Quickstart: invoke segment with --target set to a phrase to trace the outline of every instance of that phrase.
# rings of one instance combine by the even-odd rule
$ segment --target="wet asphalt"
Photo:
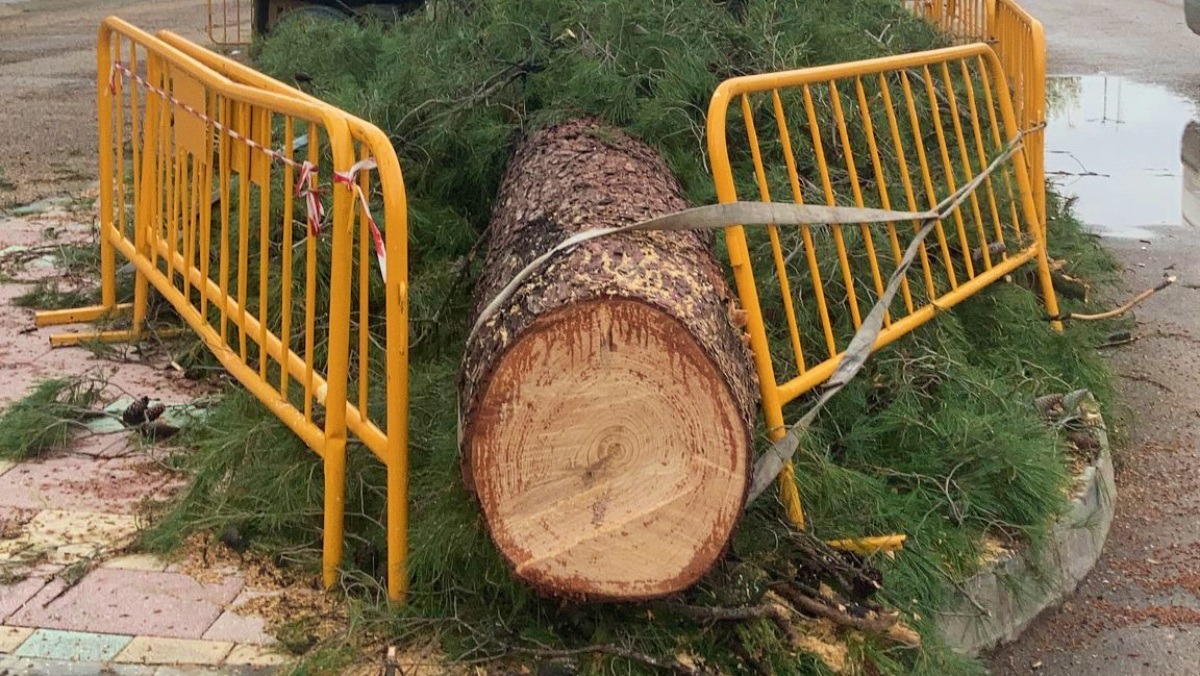
[[[1062,607],[1041,617],[1019,641],[996,652],[991,659],[993,674],[1200,674],[1200,341],[1200,127],[1194,124],[1200,92],[1200,38],[1186,28],[1182,0],[1019,0],[1045,24],[1049,48],[1049,73],[1067,76],[1050,82],[1047,168],[1064,193],[1075,199],[1076,211],[1123,264],[1125,289],[1110,292],[1115,297],[1152,286],[1171,273],[1180,281],[1136,310],[1138,341],[1108,354],[1120,380],[1121,407],[1127,412],[1116,453],[1119,497],[1116,517],[1105,552],[1095,570]]]

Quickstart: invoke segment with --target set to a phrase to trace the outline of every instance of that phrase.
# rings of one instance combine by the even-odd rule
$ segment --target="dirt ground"
[[[1062,609],[1043,617],[1017,642],[994,655],[994,674],[1200,674],[1200,495],[1200,314],[1196,310],[1200,297],[1200,235],[1192,226],[1157,228],[1149,239],[1104,239],[1123,264],[1129,288],[1145,288],[1158,282],[1166,270],[1178,275],[1180,284],[1137,310],[1139,341],[1112,354],[1112,363],[1121,377],[1120,390],[1133,417],[1126,447],[1118,449],[1118,499],[1116,517],[1104,554],[1097,568]],[[1019,0],[1044,22],[1049,43],[1049,72],[1074,75],[1104,73],[1162,85],[1193,101],[1200,100],[1200,38],[1186,28],[1181,0]],[[1113,190],[1121,194],[1131,188],[1114,181]]]
[[[34,0],[30,2],[0,1],[0,122],[0,208],[31,202],[46,197],[72,194],[96,181],[96,170],[95,51],[97,29],[104,17],[115,14],[148,31],[166,28],[199,41],[206,33],[206,0]]]

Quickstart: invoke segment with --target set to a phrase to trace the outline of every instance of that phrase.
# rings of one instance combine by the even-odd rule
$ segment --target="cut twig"
[[[920,635],[900,622],[896,616],[881,615],[877,613],[875,617],[857,617],[817,599],[817,595],[805,592],[795,583],[776,582],[769,586],[799,611],[812,616],[828,619],[838,625],[865,632],[881,635],[898,643],[911,647],[919,647],[921,643]]]
[[[429,99],[414,107],[393,128],[393,138],[400,136],[409,128],[407,123],[427,107],[439,105],[446,105],[450,106],[447,112],[471,108],[489,99],[515,80],[533,72],[533,64],[527,61],[523,61],[506,67],[485,81],[479,89],[458,100],[450,99]]]
[[[1068,320],[1087,321],[1100,321],[1115,318],[1123,315],[1158,292],[1172,285],[1178,279],[1173,275],[1164,278],[1162,282],[1150,289],[1145,290],[1123,305],[1112,310],[1096,314],[1086,314],[1066,313],[1047,317],[1051,321],[1064,321]]]
[[[881,589],[880,580],[872,576],[868,569],[845,552],[834,548],[824,541],[806,532],[798,532],[789,529],[790,540],[800,551],[804,567],[832,577],[841,587],[844,592],[867,597]]]
[[[987,244],[987,258],[998,256],[1007,251],[1007,246],[1005,242],[995,242]],[[983,262],[985,258],[983,246],[971,249],[971,258],[973,263]]]
[[[665,605],[668,610],[684,615],[692,619],[704,621],[737,621],[755,619],[771,619],[784,632],[791,646],[796,646],[802,641],[803,637],[793,624],[793,614],[778,596],[772,593],[767,593],[767,602],[755,606],[733,607],[718,607],[698,606],[679,603],[669,603]]]
[[[941,568],[937,567],[938,572],[942,574],[971,605],[981,614],[985,617],[992,617],[992,612],[981,604],[962,584],[961,582],[952,575]]]
[[[1060,294],[1069,298],[1086,302],[1090,289],[1090,285],[1082,279],[1067,274],[1061,271],[1052,271],[1051,276],[1054,289]]]

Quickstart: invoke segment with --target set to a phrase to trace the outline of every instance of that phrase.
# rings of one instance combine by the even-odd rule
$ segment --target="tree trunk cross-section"
[[[463,476],[477,496],[494,541],[517,575],[547,594],[595,600],[638,600],[671,594],[695,583],[722,555],[744,506],[749,477],[757,387],[749,354],[734,323],[736,311],[708,235],[694,232],[637,232],[598,238],[550,260],[480,327],[467,346],[461,383]],[[531,134],[520,145],[507,170],[492,217],[490,247],[476,291],[473,320],[529,261],[579,231],[630,224],[688,208],[680,187],[661,158],[648,146],[596,121],[580,119]]]

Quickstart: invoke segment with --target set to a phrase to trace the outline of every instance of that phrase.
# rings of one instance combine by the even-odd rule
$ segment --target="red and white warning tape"
[[[369,206],[369,201],[357,178],[360,171],[377,169],[377,164],[374,159],[369,157],[355,163],[347,172],[334,172],[334,182],[342,184],[352,189],[355,193],[368,223],[383,281],[387,283],[386,274],[387,269],[385,245]]]
[[[119,74],[138,82],[141,87],[174,106],[204,121],[220,132],[252,149],[259,151],[272,160],[294,168],[299,172],[296,181],[295,196],[305,201],[308,228],[311,236],[318,237],[322,232],[325,212],[318,183],[318,166],[310,161],[297,162],[283,153],[263,145],[241,134],[156,86],[121,62],[117,61],[112,64],[109,81],[110,92],[116,94]],[[357,180],[359,172],[378,168],[376,162],[370,157],[353,164],[348,171],[334,173],[334,184],[341,184],[354,192],[368,222],[382,277],[386,283],[386,251],[383,238],[371,211],[368,198]]]

